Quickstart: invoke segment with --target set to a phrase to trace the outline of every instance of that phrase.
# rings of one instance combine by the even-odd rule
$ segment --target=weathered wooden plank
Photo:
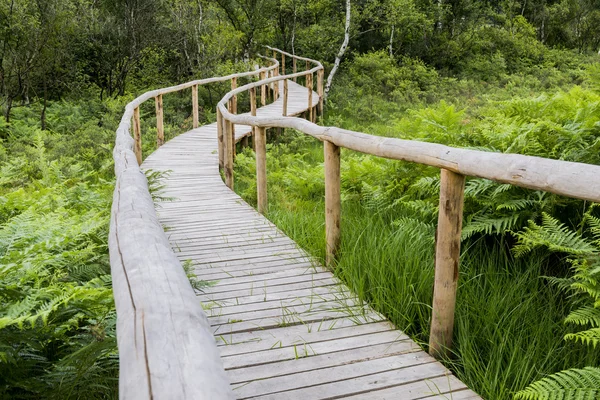
[[[303,391],[305,386],[323,385],[330,384],[332,389],[354,379],[404,368],[415,367],[431,363],[432,359],[421,352],[417,353],[405,353],[412,348],[410,343],[406,346],[401,346],[400,354],[388,357],[360,360],[341,365],[334,365],[323,370],[319,369],[282,376],[278,376],[234,385],[234,392],[238,398],[243,398],[279,393],[280,398],[289,398],[289,391]],[[319,391],[318,397],[307,396],[303,398],[326,398],[326,390]],[[273,372],[277,372],[277,366],[273,365]],[[316,393],[307,389],[305,392]],[[310,355],[306,360],[311,360]]]
[[[421,359],[425,357],[423,353],[417,353],[419,356],[418,364],[411,364],[412,354],[405,356],[409,360],[405,360],[407,367],[402,367],[400,362],[397,362],[398,368],[386,371],[380,371],[376,376],[370,375],[356,377],[351,379],[339,380],[335,382],[309,386],[293,390],[268,394],[264,396],[251,396],[252,398],[261,399],[323,399],[345,397],[355,394],[362,394],[390,386],[410,383],[416,381],[425,381],[444,376],[449,372],[440,364],[432,361],[428,363],[422,363]],[[330,376],[331,370],[320,373],[325,376]],[[396,398],[404,399],[402,391]],[[431,394],[431,390],[429,389],[424,395]],[[244,399],[244,397],[240,397],[236,392],[237,399]]]
[[[277,342],[273,341],[274,347],[267,350],[222,357],[225,368],[230,369],[239,368],[268,363],[274,363],[279,361],[294,360],[304,357],[308,357],[320,354],[328,354],[340,351],[383,344],[389,344],[407,339],[406,335],[404,335],[397,331],[384,331],[349,337],[335,339],[319,342],[315,342],[305,346],[302,342],[295,346],[277,347]],[[419,356],[432,360],[432,358],[425,353],[420,351]]]

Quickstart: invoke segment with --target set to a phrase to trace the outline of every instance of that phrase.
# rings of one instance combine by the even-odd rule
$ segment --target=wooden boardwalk
[[[219,347],[222,359],[237,398],[284,399],[331,399],[344,398],[367,399],[475,399],[479,397],[383,317],[361,302],[328,271],[316,263],[290,239],[227,187],[219,176],[216,123],[191,130],[171,140],[145,160],[142,168],[170,172],[162,195],[173,199],[157,205],[158,214],[176,254],[183,263],[190,262],[197,277],[214,284],[197,295],[203,303]],[[306,111],[308,95],[306,88],[289,81],[288,115],[296,115]],[[258,115],[281,115],[282,105],[281,99],[258,110]],[[236,141],[250,132],[250,127],[236,125]],[[313,106],[318,103],[318,95],[313,93]]]

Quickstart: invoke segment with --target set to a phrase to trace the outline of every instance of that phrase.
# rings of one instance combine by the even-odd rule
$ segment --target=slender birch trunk
[[[346,18],[345,27],[344,40],[337,56],[336,57],[334,65],[331,71],[328,76],[325,88],[323,98],[326,102],[333,78],[339,67],[342,58],[347,48],[349,42],[350,34],[351,10],[351,0],[346,0]]]

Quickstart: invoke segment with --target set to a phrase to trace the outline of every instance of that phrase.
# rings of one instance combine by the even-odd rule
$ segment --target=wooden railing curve
[[[600,166],[514,154],[497,153],[457,148],[439,144],[383,137],[332,127],[324,127],[300,118],[284,116],[274,118],[231,113],[225,106],[231,98],[247,90],[254,91],[257,86],[276,84],[280,80],[294,79],[323,69],[318,61],[303,58],[318,66],[308,71],[278,76],[241,86],[227,93],[216,106],[224,124],[241,124],[253,126],[258,132],[268,128],[291,128],[309,135],[324,142],[325,162],[326,260],[331,266],[340,244],[341,205],[340,190],[340,147],[364,153],[391,159],[402,160],[440,168],[441,172],[440,200],[435,259],[435,275],[432,318],[429,345],[429,353],[437,357],[446,356],[451,348],[459,264],[465,178],[469,176],[488,179],[517,186],[600,203]],[[266,170],[258,168],[259,163],[264,164],[264,149],[256,149],[258,199],[266,199]],[[263,212],[267,205],[259,203],[259,211]],[[228,184],[233,188],[233,169]],[[284,55],[294,56],[276,49],[271,49]]]
[[[113,153],[116,181],[110,220],[109,248],[114,297],[117,311],[117,339],[119,351],[119,394],[121,399],[234,399],[233,395],[219,355],[215,341],[206,316],[179,261],[173,252],[157,216],[145,176],[138,165],[142,162],[139,106],[147,100],[155,99],[157,114],[157,146],[165,140],[162,130],[162,95],[192,88],[194,128],[198,125],[197,86],[251,76],[265,76],[278,68],[280,63],[272,59],[273,65],[253,71],[221,77],[198,80],[175,86],[145,93],[127,105],[117,131]],[[134,138],[129,134],[133,126]]]

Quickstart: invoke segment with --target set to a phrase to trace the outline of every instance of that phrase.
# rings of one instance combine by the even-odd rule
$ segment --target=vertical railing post
[[[238,95],[234,94],[231,99],[231,111],[233,114],[237,114],[237,96]],[[232,79],[231,77],[231,89],[232,91],[236,89],[237,87],[237,77],[233,77]]]
[[[192,88],[192,107],[193,127],[194,129],[198,128],[199,124],[199,118],[198,97],[198,85],[193,85]]]
[[[236,149],[235,128],[234,124],[231,122],[229,123],[230,127],[227,129],[229,129],[229,133],[231,137],[231,151],[233,159],[235,159],[236,153]],[[228,109],[230,113],[235,114],[233,110],[235,109],[234,101],[233,97],[229,100],[228,105]]]
[[[157,147],[163,146],[164,142],[164,132],[163,109],[163,103],[162,94],[157,95],[155,98],[156,117],[157,137]]]
[[[229,104],[230,106],[229,111],[233,114],[237,114],[237,95],[233,95],[231,99]],[[236,150],[235,143],[236,145],[235,134],[235,126],[232,122],[231,129],[232,140],[233,148],[232,146],[233,154],[234,159],[236,154]],[[233,77],[231,80],[231,89],[232,91],[236,89],[237,87],[237,77]]]
[[[266,95],[267,89],[265,84],[262,84],[261,87],[261,105],[264,106],[266,105]],[[260,74],[260,79],[261,81],[265,79],[266,78],[266,74],[263,70]]]
[[[140,113],[139,106],[134,109],[133,120],[134,142],[134,151],[138,164],[141,165],[142,163],[142,143],[141,130]]]
[[[276,101],[279,97],[279,81],[276,81],[273,83],[274,87],[274,96],[273,100]],[[279,71],[280,70],[276,69],[274,71],[274,77],[279,76]]]
[[[281,55],[282,60],[281,65],[281,75],[285,75],[286,73],[285,56],[285,55],[283,52]]]
[[[267,195],[267,186],[266,163],[266,131],[265,127],[255,127],[255,133],[256,147],[255,147],[257,183],[257,208],[259,213],[264,214],[266,211],[268,206]]]
[[[311,73],[307,75],[306,76],[306,86],[308,89],[308,116],[309,121],[313,122],[313,100],[312,102],[313,94],[313,74]]]
[[[224,150],[225,145],[224,136],[224,120],[220,110],[217,106],[217,125],[218,147],[219,170],[223,170],[224,166],[225,148]]]
[[[325,139],[324,144],[325,188],[325,203],[326,215],[325,219],[326,233],[326,264],[332,268],[340,245],[341,233],[341,188],[340,165],[340,148],[336,145],[326,140]]]
[[[287,116],[288,96],[288,82],[286,78],[284,81],[283,79],[283,97],[282,112],[282,116]]]
[[[250,91],[250,110],[251,116],[256,116],[256,87],[251,87],[249,93]],[[252,126],[252,140],[253,148],[256,152],[256,128]]]
[[[317,89],[319,97],[319,115],[322,116],[323,114],[323,100],[324,90],[323,86],[324,76],[324,71],[325,70],[321,69],[317,72]]]
[[[224,126],[225,130],[224,135],[225,147],[224,145],[225,157],[225,164],[224,168],[225,172],[225,178],[226,184],[232,191],[234,188],[233,164],[234,162],[234,149],[235,143],[233,140],[232,130],[233,132],[233,123],[224,119]]]
[[[296,74],[297,72],[297,68],[296,59],[294,56],[292,59],[293,70],[293,74]],[[295,82],[297,82],[297,77],[294,77],[293,80]]]
[[[435,259],[435,276],[433,300],[433,307],[429,345],[429,353],[436,358],[441,358],[447,356],[452,343],[457,285],[459,273],[460,246],[464,198],[465,176],[453,172],[445,169],[441,169],[440,197]]]

